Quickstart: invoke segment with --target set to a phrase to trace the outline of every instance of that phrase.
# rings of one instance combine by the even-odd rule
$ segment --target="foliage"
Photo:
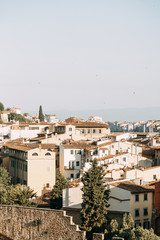
[[[81,229],[86,230],[90,236],[92,234],[90,233],[99,232],[103,232],[106,227],[107,221],[107,211],[109,195],[109,191],[106,186],[104,180],[104,171],[102,167],[98,165],[97,160],[95,159],[92,164],[91,168],[83,175],[82,180],[83,185],[82,189],[83,195],[82,194],[83,203],[82,201],[81,220],[82,224],[81,225]]]
[[[0,168],[0,184],[5,185],[5,186],[9,185],[11,181],[11,177],[9,176],[8,172],[5,168],[1,167]]]
[[[14,113],[10,113],[8,116],[9,121],[16,120],[14,121],[24,122],[28,122],[27,119],[26,119],[20,114]]]
[[[144,227],[134,227],[134,222],[132,217],[131,214],[124,214],[121,228],[119,229],[117,221],[112,219],[108,228],[106,232],[105,237],[106,240],[110,240],[113,238],[111,237],[116,237],[116,236],[124,238],[124,240],[160,240],[160,238],[156,235],[154,233],[153,229],[148,229],[150,230],[144,229],[142,228]]]
[[[39,116],[40,122],[43,122],[44,121],[44,117],[42,109],[42,106],[40,104],[39,111]]]
[[[60,172],[58,172],[56,178],[56,182],[54,186],[52,194],[50,198],[50,207],[53,209],[61,209],[62,207],[62,197],[63,189],[71,187],[70,186],[70,184],[68,182]]]
[[[36,194],[34,193],[32,189],[31,190],[28,186],[18,185],[10,185],[11,179],[6,169],[2,167],[0,167],[0,204],[15,205],[27,206],[31,206],[31,204],[30,199],[34,197]]]
[[[7,107],[9,108],[6,108],[6,111],[11,111],[11,108]]]
[[[0,111],[3,111],[4,110],[4,106],[2,102],[0,102]]]
[[[123,216],[122,224],[122,228],[124,229],[133,228],[134,226],[134,221],[130,213],[129,214],[125,213]]]
[[[14,188],[14,204],[24,206],[31,206],[31,201],[29,200],[36,196],[36,192],[35,194],[34,191],[32,189],[31,190],[29,186],[23,185],[18,184],[18,186],[17,184]]]
[[[107,237],[107,239],[112,239],[112,237],[117,236],[118,236],[119,231],[119,227],[118,222],[114,219],[113,218],[110,222],[108,229],[109,230],[105,230],[105,233]]]

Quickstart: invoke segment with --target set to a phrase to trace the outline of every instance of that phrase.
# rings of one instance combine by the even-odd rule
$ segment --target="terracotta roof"
[[[155,150],[160,150],[160,146],[156,146],[154,147],[150,147]]]
[[[97,159],[99,161],[109,159],[115,157],[117,157],[123,155],[128,154],[128,152],[122,152],[124,153],[120,153],[115,155],[110,155],[102,157]]]
[[[12,149],[23,151],[27,151],[37,148],[41,147],[41,149],[54,149],[58,147],[54,144],[48,143],[41,144],[37,143],[30,143],[14,142],[7,142],[5,145],[7,148]]]
[[[117,142],[115,141],[112,141],[104,143],[96,145],[91,144],[93,145],[87,147],[87,149],[88,151],[96,148],[101,148],[106,146],[111,145]]]
[[[66,149],[86,149],[86,148],[91,146],[91,143],[90,143],[86,141],[80,141],[76,142],[73,142],[65,144],[63,144],[63,147]]]
[[[132,193],[141,193],[148,192],[152,192],[154,191],[154,187],[149,186],[145,185],[139,185],[126,181],[122,182],[119,182],[111,183],[112,186],[118,187],[131,192]]]
[[[119,132],[121,133],[117,132],[113,132],[107,136],[112,137],[113,137],[126,134],[129,132]]]
[[[89,145],[86,143],[69,143],[71,144],[66,143],[68,144],[63,144],[63,145],[64,148],[73,149],[71,148],[76,149],[84,149]]]
[[[95,128],[110,128],[110,127],[107,123],[103,123],[90,121],[86,121],[82,119],[74,118],[76,117],[72,117],[65,120],[66,123],[69,123],[77,127],[77,128],[81,127],[80,128],[84,127],[85,129],[85,127],[88,128],[86,127],[90,128],[94,127]]]
[[[145,170],[143,171],[151,170],[157,168],[157,169],[160,168],[160,166],[154,166],[152,167],[143,169]]]

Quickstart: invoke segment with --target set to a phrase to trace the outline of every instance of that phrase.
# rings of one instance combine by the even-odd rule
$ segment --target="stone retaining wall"
[[[84,231],[80,231],[78,225],[75,225],[72,220],[72,217],[66,215],[64,211],[60,210],[56,210],[44,209],[24,207],[14,206],[0,205],[0,233],[1,233],[14,240],[72,240],[85,240],[86,233]],[[103,233],[101,236],[94,234],[93,240],[95,239],[102,240],[103,238]]]

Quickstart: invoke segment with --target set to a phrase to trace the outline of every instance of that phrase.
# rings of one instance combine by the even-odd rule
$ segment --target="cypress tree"
[[[39,111],[39,116],[40,122],[43,122],[44,121],[44,117],[42,109],[42,106],[40,104]]]
[[[0,111],[3,111],[4,110],[4,106],[2,102],[0,102]]]
[[[71,187],[70,186],[70,184],[68,182],[60,172],[57,174],[56,181],[56,182],[54,186],[52,194],[50,198],[50,208],[55,209],[61,209],[62,207],[62,197],[63,189]]]
[[[109,193],[110,192],[107,188],[104,181],[104,171],[102,167],[98,165],[97,160],[95,159],[92,164],[91,168],[83,175],[82,180],[83,185],[82,189],[83,195],[82,194],[83,203],[82,201],[81,219],[82,225],[81,223],[81,228],[86,231],[87,231],[88,239],[90,239],[92,235],[92,233],[97,232],[104,232],[107,222],[107,209],[108,205]]]

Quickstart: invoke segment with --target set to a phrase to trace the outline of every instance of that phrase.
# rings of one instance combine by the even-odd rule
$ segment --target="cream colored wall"
[[[115,180],[121,178],[121,177],[124,173],[124,171],[120,169],[121,170],[112,170],[112,172],[111,177]]]
[[[150,192],[148,194],[148,200],[146,201],[144,201],[144,193],[139,193],[139,201],[137,202],[135,202],[135,194],[131,194],[130,211],[131,214],[135,222],[135,220],[140,220],[142,227],[143,225],[143,220],[145,219],[149,219],[150,224],[151,222],[152,211],[153,205],[153,194],[154,193]],[[147,207],[148,209],[148,216],[143,216],[143,208],[144,208]],[[140,215],[139,217],[135,217],[135,209],[138,208],[140,209]]]
[[[27,185],[31,187],[37,194],[39,197],[41,194],[41,192],[44,186],[48,183],[49,183],[51,189],[52,189],[55,183],[56,173],[56,167],[55,152],[51,152],[46,150],[46,149],[37,148],[29,151],[27,153],[26,158],[24,155],[25,152],[20,153],[22,152],[17,153],[16,158],[12,158],[12,156],[11,155],[10,160],[9,171],[12,177],[20,178],[20,183],[24,185],[24,181],[26,181]],[[11,166],[11,160],[13,160],[16,162],[14,167]],[[38,154],[38,156],[32,156],[33,152]],[[45,155],[48,151],[51,155],[52,156]],[[25,166],[27,166],[27,171],[25,170]]]
[[[143,171],[136,169],[132,169],[134,170],[125,171],[124,174],[124,178],[129,179],[143,178]]]
[[[63,207],[70,208],[76,208],[81,209],[82,198],[82,194],[81,187],[75,187],[77,188],[73,188],[65,189],[63,191]]]
[[[2,113],[1,116],[2,121],[4,122],[8,122],[8,114],[6,113]]]
[[[143,172],[143,180],[147,182],[150,181],[155,181],[157,178],[159,181],[160,177],[160,166],[156,166],[158,167],[154,167],[147,169],[146,168]],[[154,175],[156,175],[156,179],[155,180]]]
[[[56,170],[56,165],[55,160],[51,159],[41,159],[33,160],[29,159],[28,162],[28,174],[27,185],[31,187],[37,194],[39,196],[41,195],[43,187],[45,187],[48,182],[51,188],[52,189],[55,183],[56,173],[55,168]]]

